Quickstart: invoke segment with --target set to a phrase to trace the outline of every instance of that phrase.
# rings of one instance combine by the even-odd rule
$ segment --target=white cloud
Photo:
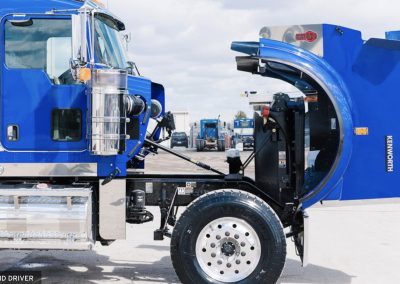
[[[362,30],[365,37],[382,37],[385,30],[392,30],[400,26],[398,18],[400,2],[393,0],[382,0],[378,2],[374,0],[346,0],[326,1],[314,0],[282,1],[262,0],[108,0],[109,8],[125,22],[128,30],[132,35],[130,50],[131,57],[139,66],[143,74],[155,81],[163,84],[166,88],[168,107],[172,110],[189,110],[193,121],[205,117],[217,117],[220,113],[223,119],[230,120],[237,110],[245,110],[251,113],[246,100],[238,95],[245,90],[272,91],[280,91],[288,88],[274,80],[236,71],[235,56],[240,54],[230,51],[230,43],[235,40],[257,41],[259,29],[263,26],[321,23],[331,23]]]

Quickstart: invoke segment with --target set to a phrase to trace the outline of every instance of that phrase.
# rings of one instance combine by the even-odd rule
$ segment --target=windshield
[[[96,15],[95,24],[95,55],[98,63],[102,63],[114,68],[124,69],[128,67],[126,57],[122,45],[119,33],[116,24],[110,19],[104,16],[100,15]]]
[[[186,133],[182,132],[176,132],[172,134],[174,137],[186,137]]]

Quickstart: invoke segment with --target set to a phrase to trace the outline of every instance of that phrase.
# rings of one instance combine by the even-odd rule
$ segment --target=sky
[[[126,32],[131,34],[131,40],[128,51],[130,59],[135,62],[144,76],[164,85],[166,93],[167,109],[173,111],[188,111],[193,122],[203,118],[216,118],[219,114],[224,121],[231,121],[236,112],[243,109],[251,118],[252,114],[247,98],[239,95],[245,91],[257,91],[261,93],[273,93],[293,90],[291,86],[279,81],[236,70],[235,56],[242,55],[230,50],[231,41],[258,41],[259,30],[264,26],[273,26],[327,23],[344,26],[362,31],[364,40],[373,37],[384,37],[384,32],[390,30],[400,30],[400,0],[337,0],[333,1],[301,0],[102,0],[126,25]]]

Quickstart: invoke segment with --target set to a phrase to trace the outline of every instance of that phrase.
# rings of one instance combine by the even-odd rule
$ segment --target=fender
[[[261,61],[274,62],[289,66],[302,72],[312,78],[311,85],[317,86],[327,94],[334,106],[338,116],[340,132],[340,141],[339,150],[335,161],[329,173],[320,183],[317,187],[301,199],[302,207],[307,208],[331,194],[341,181],[351,160],[353,141],[352,101],[347,87],[344,81],[331,65],[322,58],[315,55],[305,50],[287,43],[261,38],[260,43],[240,42],[232,42],[232,49],[238,51],[246,53]],[[290,78],[279,78],[293,85],[298,81]],[[267,74],[268,77],[274,77]]]

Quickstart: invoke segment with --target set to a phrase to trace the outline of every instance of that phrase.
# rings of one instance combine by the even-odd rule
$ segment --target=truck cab
[[[233,129],[233,133],[232,144],[233,148],[236,148],[236,145],[241,144],[243,149],[250,150],[254,148],[254,120],[252,119],[243,118],[241,119],[235,119],[233,123],[234,128]]]
[[[4,234],[0,236],[0,248],[60,248],[79,249],[90,248],[96,238],[113,239],[124,234],[126,203],[113,208],[122,215],[119,227],[112,223],[113,216],[103,215],[95,222],[91,215],[93,203],[100,199],[101,206],[126,198],[126,182],[117,178],[126,177],[128,168],[140,170],[144,167],[142,160],[129,163],[141,152],[150,119],[157,119],[163,115],[164,97],[164,87],[142,76],[133,64],[128,61],[121,39],[125,25],[97,2],[68,0],[57,1],[37,0],[19,0],[15,1],[1,1],[0,6],[2,35],[0,39],[1,63],[1,74],[0,177],[1,183],[0,214],[5,221],[13,214],[26,221],[24,226],[17,225],[15,230],[4,229]],[[108,195],[107,190],[95,192],[109,182],[108,188],[119,187],[119,193]],[[70,231],[53,227],[56,222],[61,222],[63,227],[75,228]],[[61,210],[59,215],[51,215],[51,208]],[[66,244],[66,234],[74,241]],[[152,135],[155,140],[158,136],[157,129]],[[16,201],[11,204],[7,199],[13,197]],[[42,225],[37,224],[35,219],[40,217]],[[46,205],[39,210],[35,204]],[[67,222],[70,214],[77,214]],[[103,227],[96,233],[96,227]],[[55,237],[51,237],[51,232],[55,232]],[[46,245],[43,239],[50,240]],[[65,203],[69,209],[64,210]]]
[[[197,151],[201,151],[215,149],[219,151],[225,151],[225,139],[222,134],[221,128],[221,123],[219,119],[202,119],[199,123],[200,130],[198,136],[196,140],[196,147]]]

